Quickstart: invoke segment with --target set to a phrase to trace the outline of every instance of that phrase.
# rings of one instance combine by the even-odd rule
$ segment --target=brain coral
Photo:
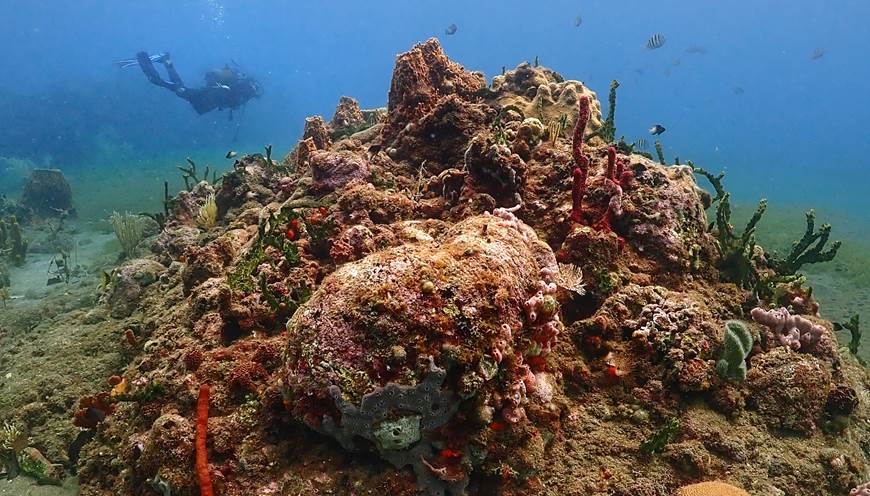
[[[473,429],[480,430],[493,419],[511,424],[527,421],[523,405],[536,400],[530,393],[535,387],[535,375],[523,357],[545,354],[561,328],[556,302],[548,295],[557,267],[553,253],[528,227],[503,208],[493,213],[468,218],[449,229],[440,240],[421,241],[374,253],[361,260],[345,264],[324,280],[321,286],[289,321],[284,380],[285,394],[294,414],[313,428],[336,438],[347,449],[372,449],[398,467],[412,465],[420,486],[432,494],[461,493],[468,476],[469,418]],[[446,446],[453,455],[446,460],[441,454]],[[485,444],[474,452],[486,451]]]
[[[739,488],[723,482],[715,481],[707,481],[682,487],[677,492],[677,496],[749,496],[747,492]]]

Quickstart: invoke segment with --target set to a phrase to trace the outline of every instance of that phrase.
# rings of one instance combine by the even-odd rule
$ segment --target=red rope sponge
[[[591,106],[589,98],[586,94],[579,97],[579,111],[573,134],[572,149],[575,167],[582,167],[588,169],[589,159],[582,154],[583,137],[589,119],[591,115]]]
[[[582,201],[586,191],[586,182],[588,174],[589,164],[589,158],[582,154],[583,136],[589,119],[591,114],[591,107],[589,98],[586,94],[579,97],[579,111],[573,134],[572,150],[575,167],[573,171],[572,196],[572,210],[570,218],[572,222],[579,223],[582,218]]]
[[[608,160],[606,177],[613,181],[618,181],[619,179],[617,175],[617,152],[615,146],[610,146],[607,150],[607,158]]]
[[[200,489],[200,496],[214,496],[207,456],[207,450],[206,445],[208,425],[209,396],[210,392],[208,384],[202,384],[200,388],[197,407],[195,449],[196,453],[196,473],[198,478]]]

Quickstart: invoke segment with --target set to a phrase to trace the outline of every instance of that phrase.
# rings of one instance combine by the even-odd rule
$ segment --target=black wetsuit
[[[222,110],[226,108],[232,110],[238,108],[253,98],[261,94],[260,86],[255,80],[227,66],[222,69],[210,71],[205,76],[206,86],[199,88],[189,88],[184,85],[171,60],[167,54],[160,60],[166,69],[170,81],[163,80],[160,76],[146,52],[138,52],[137,59],[139,65],[146,76],[151,83],[171,90],[178,96],[189,102],[198,114],[204,114],[216,109]]]

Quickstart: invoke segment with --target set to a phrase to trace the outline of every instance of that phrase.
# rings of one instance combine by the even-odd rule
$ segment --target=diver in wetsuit
[[[139,65],[143,72],[151,83],[171,90],[179,97],[189,102],[197,113],[201,115],[216,109],[221,110],[230,108],[230,119],[232,119],[232,111],[239,108],[253,98],[262,96],[262,88],[256,80],[233,68],[226,66],[222,69],[208,71],[205,76],[205,86],[200,88],[189,88],[184,85],[170,58],[168,53],[159,54],[150,56],[145,52],[138,52],[135,61],[131,60],[121,61],[121,67],[128,67],[132,65]],[[167,72],[169,80],[163,80],[154,66],[154,62],[162,63]]]

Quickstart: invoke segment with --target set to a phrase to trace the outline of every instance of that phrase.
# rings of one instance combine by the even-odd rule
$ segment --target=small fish
[[[582,17],[579,15],[577,15],[574,19],[574,25],[575,27],[579,27],[582,23]]]
[[[374,144],[369,147],[366,154],[368,159],[370,160],[379,153],[382,149],[382,145],[380,144]]]
[[[824,48],[819,47],[814,50],[810,56],[810,60],[816,60],[822,58],[825,54],[826,53]]]
[[[231,150],[227,152],[225,156],[226,159],[231,159],[237,156],[238,154],[236,151],[232,150]]]
[[[674,58],[672,61],[672,65],[675,66],[680,66],[681,64],[681,59],[679,58]]]
[[[703,55],[706,54],[707,50],[705,47],[697,45],[692,45],[685,50],[686,53],[693,54]]]
[[[661,48],[665,44],[666,40],[664,36],[660,34],[655,34],[649,38],[646,44],[646,48],[651,50]]]
[[[445,34],[448,35],[452,35],[456,33],[458,29],[457,25],[455,24],[450,24],[445,30]]]
[[[744,92],[745,92],[743,88],[739,86],[735,86],[733,89],[733,92],[734,94],[739,96],[744,94]]]
[[[649,133],[652,135],[659,135],[665,132],[667,130],[663,126],[659,124],[656,124],[649,129]]]
[[[635,147],[641,150],[646,150],[648,147],[648,143],[646,139],[644,138],[639,138],[634,142]]]

